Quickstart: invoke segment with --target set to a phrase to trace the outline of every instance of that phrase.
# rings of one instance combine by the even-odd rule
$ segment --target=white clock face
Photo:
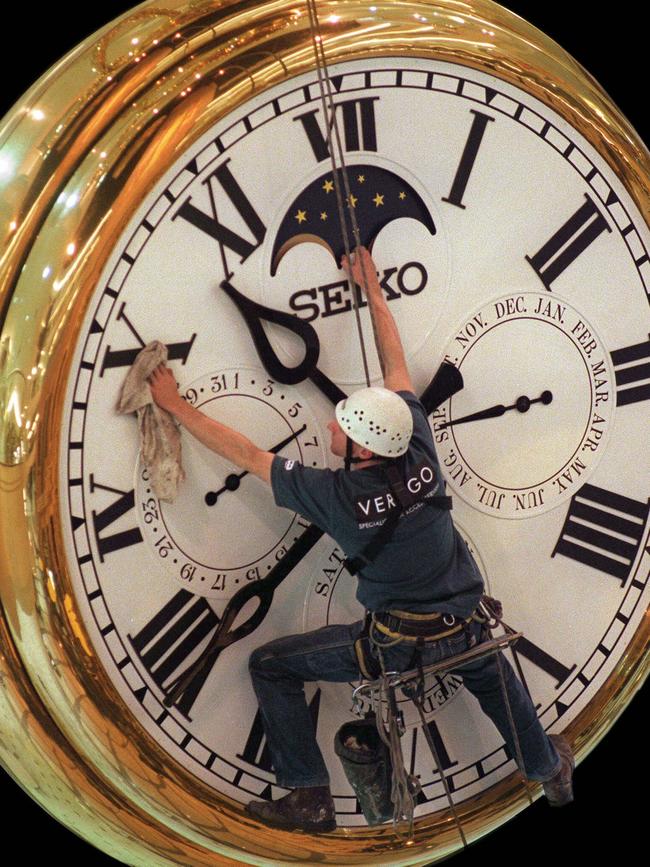
[[[139,464],[136,424],[114,412],[120,384],[141,346],[156,338],[168,344],[172,368],[187,399],[289,459],[339,465],[327,452],[332,386],[349,392],[364,382],[351,298],[335,258],[331,177],[317,84],[311,74],[260,94],[211,130],[169,170],[119,239],[87,313],[69,383],[66,431],[60,465],[69,552],[80,606],[97,652],[128,706],[167,752],[215,789],[242,802],[277,792],[246,667],[251,650],[274,637],[360,615],[335,542],[310,531],[301,518],[276,509],[265,486],[183,437],[188,479],[175,504],[158,503]],[[463,391],[439,408],[432,422],[457,519],[473,546],[493,594],[504,601],[507,621],[524,632],[517,661],[546,729],[560,732],[588,705],[614,668],[644,614],[647,575],[648,449],[634,449],[649,402],[648,231],[621,185],[586,141],[553,112],[514,87],[474,70],[427,60],[393,58],[340,65],[332,70],[354,206],[402,335],[417,392],[422,393],[445,356],[459,367],[466,383]],[[428,724],[441,744],[445,765],[457,799],[473,797],[503,778],[513,767],[495,730],[454,677],[429,689]],[[219,285],[224,279],[254,302],[310,322],[321,339],[316,378],[284,386],[263,368],[248,327],[258,314],[245,313]],[[163,707],[163,692],[204,648],[238,587],[286,573],[265,616],[252,633],[233,643],[193,682],[176,709]],[[350,717],[350,686],[311,687],[309,698],[330,769],[340,825],[362,825],[358,805],[331,749],[333,732]],[[414,718],[404,747],[424,787],[416,817],[442,808],[445,800]],[[300,367],[305,345],[296,335],[273,324],[266,326],[272,350],[283,365]],[[366,309],[360,315],[368,346],[373,340]],[[467,420],[498,405],[505,412]],[[239,618],[253,616],[252,601]],[[380,375],[371,352],[371,375]]]

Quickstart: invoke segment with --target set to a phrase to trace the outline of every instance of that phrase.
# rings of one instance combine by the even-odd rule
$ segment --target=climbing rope
[[[331,80],[324,50],[323,41],[316,9],[316,0],[306,0],[316,64],[322,108],[326,124],[328,149],[331,163],[342,239],[347,260],[350,261],[351,247],[345,216],[344,195],[348,206],[355,247],[361,246],[359,227],[352,201],[347,169],[333,95]],[[370,377],[365,343],[361,321],[357,293],[350,277],[348,276],[348,286],[352,298],[366,384],[370,388]],[[361,266],[363,287],[366,292],[368,283],[364,260],[361,258]],[[341,186],[341,178],[343,182],[343,190]],[[336,150],[333,146],[335,140]]]
[[[400,637],[388,642],[380,642],[375,638],[374,631],[375,618],[373,614],[369,632],[370,642],[376,650],[381,669],[376,716],[376,724],[379,735],[389,750],[392,767],[392,782],[391,797],[394,806],[393,821],[394,830],[401,836],[398,824],[404,819],[408,824],[407,840],[413,840],[415,793],[420,788],[417,778],[408,774],[404,764],[400,740],[404,730],[403,717],[397,706],[395,690],[390,681],[391,672],[386,672],[383,649],[397,645],[404,640]],[[384,724],[385,717],[388,730],[387,734]]]

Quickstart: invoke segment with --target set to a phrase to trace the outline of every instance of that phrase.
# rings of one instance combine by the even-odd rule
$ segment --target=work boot
[[[303,787],[295,789],[287,795],[274,802],[262,801],[252,801],[245,808],[247,813],[269,825],[288,830],[300,830],[316,833],[323,833],[335,830],[336,824],[334,803],[328,785],[319,787]]]
[[[553,743],[560,757],[561,763],[560,769],[550,780],[543,782],[544,793],[550,805],[556,807],[563,806],[573,801],[572,776],[575,763],[571,749],[566,739],[559,735],[549,735],[550,739]]]

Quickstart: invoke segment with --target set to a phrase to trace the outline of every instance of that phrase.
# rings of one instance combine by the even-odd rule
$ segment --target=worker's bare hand
[[[160,364],[151,374],[148,379],[149,384],[153,398],[157,405],[166,410],[172,412],[182,403],[182,399],[179,394],[175,379],[172,371],[163,364]]]
[[[379,285],[376,266],[369,251],[364,246],[359,246],[352,252],[350,260],[345,254],[342,258],[341,266],[348,274],[353,281],[366,293],[371,293],[374,291],[379,291]]]

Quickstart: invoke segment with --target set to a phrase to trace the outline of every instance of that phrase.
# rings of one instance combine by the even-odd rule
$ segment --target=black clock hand
[[[241,481],[245,476],[249,474],[249,471],[245,470],[239,473],[232,473],[226,478],[224,486],[217,491],[210,491],[205,496],[205,501],[208,506],[215,505],[220,495],[227,491],[234,491],[238,489]],[[301,428],[271,448],[266,451],[276,454],[306,430],[307,426],[305,423]]]
[[[311,323],[287,313],[267,307],[251,300],[238,291],[227,280],[219,284],[237,306],[245,320],[265,369],[276,381],[286,384],[296,384],[308,377],[332,403],[336,403],[348,396],[317,367],[320,348],[319,338]],[[262,319],[281,325],[300,337],[305,345],[305,356],[300,364],[292,368],[286,367],[277,357],[261,325]],[[420,398],[429,415],[443,402],[463,388],[462,376],[456,367],[448,362],[443,362]]]
[[[294,385],[309,378],[330,401],[335,404],[348,396],[317,367],[320,350],[319,338],[311,323],[285,312],[264,306],[248,298],[237,290],[227,281],[223,281],[220,286],[237,306],[246,323],[263,366],[273,379],[283,384]],[[281,362],[270,343],[261,324],[262,319],[277,324],[291,331],[301,339],[305,346],[305,357],[296,367],[288,367]]]
[[[420,396],[420,401],[424,406],[428,414],[432,413],[435,409],[463,388],[464,384],[462,376],[460,372],[454,365],[449,362],[443,361],[438,370],[433,377],[431,381]]]
[[[265,578],[250,583],[241,588],[228,602],[221,619],[208,645],[199,658],[174,680],[166,690],[163,704],[168,707],[178,704],[186,693],[191,692],[197,679],[205,679],[203,673],[208,665],[210,670],[225,648],[253,632],[263,621],[270,608],[275,590],[314,546],[325,533],[315,525],[310,525]],[[247,620],[235,629],[230,628],[246,603],[255,596],[259,598],[258,607]]]
[[[511,410],[515,409],[522,413],[529,411],[530,406],[536,403],[541,403],[548,406],[552,401],[553,397],[551,391],[545,390],[539,398],[531,399],[526,396],[520,396],[514,404],[510,406],[506,406],[502,404],[496,405],[488,408],[439,425],[439,430],[452,426],[469,422],[499,417]]]

